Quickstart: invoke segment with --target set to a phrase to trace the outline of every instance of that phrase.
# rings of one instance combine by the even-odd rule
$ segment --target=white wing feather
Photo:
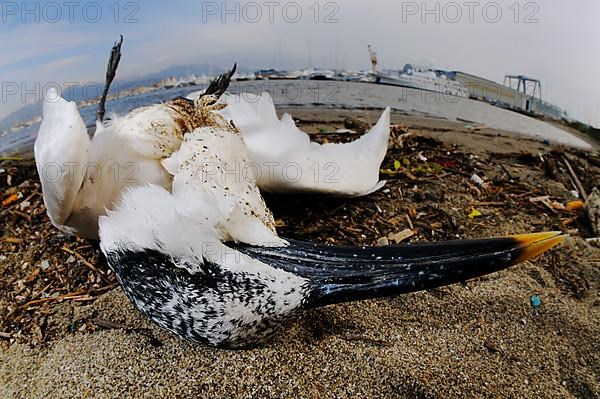
[[[320,144],[311,142],[309,136],[297,128],[291,116],[287,113],[279,120],[276,114],[272,99],[267,92],[260,96],[247,95],[241,96],[228,95],[225,100],[228,106],[221,112],[239,128],[248,147],[252,159],[261,166],[261,174],[257,183],[261,189],[272,192],[314,192],[345,196],[359,196],[368,194],[382,187],[385,182],[379,182],[379,169],[387,151],[390,129],[390,108],[386,109],[378,122],[370,131],[354,142],[342,144]]]
[[[84,166],[88,161],[88,154],[90,147],[90,141],[87,130],[74,102],[69,102],[60,97],[55,89],[51,87],[46,94],[43,105],[43,118],[34,147],[35,158],[42,187],[44,202],[51,222],[56,226],[69,233],[74,233],[73,229],[64,225],[72,212],[78,192],[84,178]]]

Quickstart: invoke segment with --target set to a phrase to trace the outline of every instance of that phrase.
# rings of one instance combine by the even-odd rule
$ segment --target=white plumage
[[[260,96],[246,94],[242,96],[227,95],[225,101],[228,105],[222,112],[226,117],[230,118],[241,131],[253,161],[261,165],[263,173],[259,176],[258,184],[261,189],[271,192],[313,192],[331,194],[341,196],[359,196],[366,195],[381,188],[385,182],[379,181],[379,169],[387,151],[390,131],[390,108],[386,109],[375,126],[368,132],[354,142],[343,144],[330,143],[322,145],[311,141],[309,136],[297,128],[291,114],[285,113],[280,120],[277,116],[273,101],[267,91]]]
[[[200,145],[193,140],[186,140],[186,148],[182,148],[184,137],[199,127],[228,125],[219,115],[240,127],[244,140],[236,140],[236,147],[240,154],[243,146],[244,160],[230,152],[227,158],[213,158],[205,171],[206,175],[214,173],[217,167],[227,167],[231,175],[255,180],[259,188],[273,192],[303,191],[350,196],[366,195],[384,185],[378,179],[379,168],[386,151],[389,134],[389,109],[385,111],[380,121],[371,131],[353,143],[322,145],[310,142],[309,136],[297,129],[289,114],[279,121],[269,95],[246,100],[228,95],[224,103],[209,106],[203,111],[189,100],[178,99],[137,109],[122,117],[113,116],[112,120],[104,124],[99,123],[91,141],[75,104],[59,97],[52,88],[45,98],[43,119],[35,145],[35,154],[48,213],[53,224],[64,231],[90,238],[98,238],[97,218],[114,207],[124,189],[152,184],[171,192],[174,172],[181,157],[180,149],[189,152],[191,147]],[[60,177],[54,178],[49,172],[60,170]],[[215,140],[216,136],[205,139]]]

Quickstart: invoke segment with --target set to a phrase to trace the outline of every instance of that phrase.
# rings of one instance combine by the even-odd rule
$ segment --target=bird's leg
[[[212,81],[210,83],[206,90],[199,97],[196,101],[196,108],[198,109],[202,107],[202,106],[214,104],[222,96],[229,86],[231,81],[231,78],[235,72],[237,67],[235,62],[231,70],[222,74]],[[200,101],[205,97],[207,97],[210,96],[209,98],[205,98],[204,101]]]
[[[110,86],[116,75],[116,73],[121,57],[121,48],[123,41],[123,35],[120,35],[120,40],[113,45],[108,63],[105,81],[105,85],[102,96],[100,100],[96,117],[97,122],[102,122],[104,118],[105,112],[105,105],[108,93]]]

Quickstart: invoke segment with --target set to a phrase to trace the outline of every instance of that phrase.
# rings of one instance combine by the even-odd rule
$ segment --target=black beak
[[[421,244],[379,247],[336,247],[290,240],[287,247],[270,248],[239,245],[235,247],[242,252],[265,263],[305,278],[309,280],[309,295],[304,304],[307,309],[337,303],[401,294],[444,286],[489,274],[519,263],[543,253],[563,241],[567,237],[559,232],[547,232],[477,240],[461,240]]]

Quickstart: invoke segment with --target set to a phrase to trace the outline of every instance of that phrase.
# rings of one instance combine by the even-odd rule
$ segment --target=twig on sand
[[[583,200],[587,200],[587,194],[581,183],[581,182],[575,173],[571,165],[566,156],[563,155],[563,160],[568,170],[571,177],[575,183],[575,184],[583,199]]]
[[[0,157],[0,161],[21,161],[25,160],[24,158],[20,157]]]
[[[94,299],[86,295],[82,295],[83,290],[73,292],[55,297],[51,297],[30,301],[21,306],[24,308],[28,308],[34,305],[41,304],[41,303],[65,299],[70,300],[89,300]]]
[[[90,321],[98,326],[110,329],[119,329],[132,330],[134,329],[126,325],[99,318],[95,318]]]
[[[104,275],[104,272],[101,271],[96,268],[93,264],[88,261],[81,255],[77,252],[73,250],[66,247],[62,247],[61,250],[74,256],[80,260],[85,266],[98,273],[101,275]]]
[[[515,180],[514,178],[510,173],[506,167],[501,163],[500,164],[500,165],[504,172],[506,173],[510,180]]]

